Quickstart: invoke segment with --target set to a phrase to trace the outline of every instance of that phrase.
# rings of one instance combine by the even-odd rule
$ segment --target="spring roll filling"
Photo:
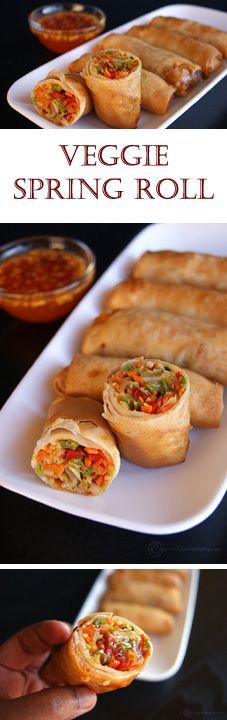
[[[129,54],[120,51],[120,53],[116,50],[108,50],[103,51],[99,54],[95,56],[94,67],[95,74],[99,76],[100,75],[108,79],[115,80],[124,79],[129,75],[136,70],[139,64],[139,60]]]
[[[38,106],[44,116],[49,120],[64,125],[73,120],[80,110],[80,104],[78,98],[71,93],[62,88],[60,84],[55,81],[52,84],[43,82],[45,83],[40,84],[34,89],[32,97],[33,102]]]
[[[42,479],[46,478],[58,488],[64,489],[68,489],[70,483],[70,489],[75,489],[89,495],[94,485],[102,487],[107,479],[113,474],[114,470],[113,465],[103,451],[93,448],[85,447],[74,441],[66,439],[62,439],[46,445],[37,452],[35,471],[38,476]]]
[[[90,655],[97,665],[106,666],[121,671],[128,671],[141,666],[149,653],[151,645],[147,636],[138,634],[134,626],[130,624],[116,624],[111,618],[105,617],[100,617],[82,627],[82,634],[88,648]]]
[[[161,414],[170,410],[176,405],[185,391],[187,382],[185,377],[180,370],[176,372],[167,364],[163,364],[153,361],[137,360],[123,363],[120,370],[112,376],[111,381],[119,403],[132,411],[139,411],[151,414]]]

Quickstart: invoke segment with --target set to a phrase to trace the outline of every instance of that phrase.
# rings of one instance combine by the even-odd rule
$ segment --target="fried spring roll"
[[[225,58],[227,58],[227,32],[224,31],[212,26],[207,25],[194,21],[172,17],[161,16],[157,16],[153,19],[152,23],[170,31],[178,32],[214,46],[222,53]]]
[[[89,356],[78,354],[73,359],[70,365],[59,372],[53,381],[53,389],[58,395],[83,396],[90,397],[102,402],[104,386],[108,375],[122,362],[122,358],[118,357],[109,357],[93,355]],[[193,427],[214,428],[219,427],[223,410],[223,386],[219,383],[214,382],[197,373],[185,368],[190,384],[190,397],[189,401],[190,413],[190,422]],[[129,359],[125,357],[124,360]]]
[[[187,576],[187,570],[181,569],[173,569],[169,570],[161,569],[145,569],[147,570],[141,569],[119,569],[109,576],[108,579],[110,582],[110,578],[115,577],[115,582],[123,580],[122,579],[130,581],[135,579],[135,580],[144,582],[149,583],[155,583],[163,585],[165,587],[182,588],[182,581],[184,581]]]
[[[34,103],[39,114],[50,122],[62,126],[66,127],[78,121],[80,117],[92,111],[92,102],[91,97],[84,81],[79,75],[77,77],[61,72],[52,71],[46,78],[38,83],[34,88],[31,95],[32,101]]]
[[[170,250],[165,250],[161,251],[146,251],[135,263],[132,275],[136,278],[145,278],[153,280],[157,283],[179,284],[183,284],[212,289],[220,291],[227,291],[227,258],[223,257],[193,252],[181,252]]]
[[[48,678],[48,674],[54,677],[57,683],[69,685],[85,685],[92,689],[99,694],[128,686],[138,675],[149,661],[152,654],[152,646],[150,640],[132,619],[128,620],[124,617],[116,615],[108,610],[101,613],[94,613],[79,621],[77,626],[68,641],[53,651],[49,662],[42,674],[43,679]]]
[[[142,68],[141,81],[141,104],[143,109],[156,114],[164,114],[166,113],[171,99],[175,93],[175,88],[160,77]],[[85,66],[87,61],[93,56],[91,54],[86,53],[78,59],[72,62],[68,67],[68,71],[73,72],[81,72]]]
[[[137,603],[131,603],[119,601],[113,599],[111,593],[101,602],[101,610],[105,612],[109,612],[111,607],[113,612],[117,614],[122,613],[126,614],[129,618],[131,622],[141,625],[147,633],[153,633],[159,635],[165,635],[170,633],[173,631],[175,622],[173,616],[166,611],[156,607],[141,605]]]
[[[190,387],[187,375],[174,365],[166,364],[159,360],[137,358],[120,365],[107,379],[103,393],[104,409],[104,416],[117,436],[121,453],[129,461],[144,467],[160,467],[184,462],[189,446],[189,429],[190,425],[189,402]]]
[[[115,286],[110,293],[106,302],[106,306],[112,310],[137,307],[144,307],[196,318],[222,326],[227,327],[227,294],[216,290],[184,285],[178,285],[162,283],[156,283],[144,278],[134,278],[122,282]]]
[[[106,311],[93,321],[85,334],[81,350],[85,354],[89,354],[129,357],[134,357],[139,348],[144,357],[165,358],[167,362],[176,364],[193,370],[224,385],[227,384],[227,329],[183,316],[179,316],[164,312],[153,311],[147,308],[142,309],[130,309],[115,311]]]
[[[182,594],[179,588],[165,588],[161,585],[134,580],[122,579],[119,583],[119,580],[115,581],[114,574],[109,579],[110,594],[114,601],[118,600],[146,605],[150,605],[159,607],[173,614],[178,614],[182,612],[183,606],[183,601]],[[103,599],[106,600],[106,594]]]
[[[143,68],[161,77],[176,88],[176,95],[183,96],[201,79],[201,68],[185,58],[166,50],[160,48],[154,47],[148,43],[137,38],[126,35],[111,34],[102,40],[98,46],[102,48],[110,47],[128,51],[134,53],[140,58]]]
[[[49,414],[40,438],[35,447],[32,459],[32,467],[38,477],[53,488],[70,491],[78,494],[93,495],[100,495],[105,491],[119,471],[120,459],[114,438],[106,422],[102,416],[102,405],[94,400],[83,397],[77,398],[66,397],[53,402],[50,407]]]
[[[165,49],[180,55],[194,62],[201,67],[204,77],[220,68],[223,61],[222,53],[216,48],[204,42],[201,42],[178,32],[170,31],[151,22],[150,24],[131,27],[127,35],[137,37],[154,46]]]
[[[91,93],[96,113],[99,118],[105,123],[111,127],[122,128],[136,128],[140,116],[141,108],[141,72],[142,68],[140,59],[134,54],[128,51],[112,49],[106,49],[98,52],[87,61],[82,73],[87,86]]]

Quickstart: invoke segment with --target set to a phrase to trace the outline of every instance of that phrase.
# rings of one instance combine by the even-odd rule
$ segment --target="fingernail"
[[[88,709],[94,707],[95,704],[97,699],[96,695],[93,691],[86,687],[79,687],[75,688],[74,688],[78,703],[79,707],[79,709]]]

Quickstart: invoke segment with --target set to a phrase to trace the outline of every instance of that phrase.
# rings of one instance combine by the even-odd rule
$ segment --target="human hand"
[[[46,661],[54,646],[65,642],[71,634],[70,626],[62,622],[50,620],[26,628],[10,638],[0,646],[0,720],[73,720],[89,711],[96,705],[96,694],[87,687],[51,687],[40,677],[39,672]],[[54,685],[54,678],[51,678],[51,684]]]

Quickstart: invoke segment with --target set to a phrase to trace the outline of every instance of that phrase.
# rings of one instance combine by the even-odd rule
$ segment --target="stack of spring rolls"
[[[184,610],[184,585],[187,575],[187,570],[131,570],[123,569],[114,571],[107,579],[107,589],[101,601],[100,609],[106,612],[111,610],[116,613],[125,614],[131,621],[141,625],[147,633],[155,634],[160,636],[169,634],[174,630],[176,617]]]
[[[99,495],[107,489],[120,469],[120,455],[138,466],[153,468],[177,464],[185,461],[189,446],[189,432],[191,427],[216,429],[220,425],[223,408],[223,386],[227,381],[227,258],[190,252],[160,251],[147,251],[135,262],[131,278],[122,282],[113,288],[105,299],[106,309],[88,328],[82,341],[81,352],[74,357],[70,365],[59,372],[53,381],[54,390],[59,397],[51,406],[43,431],[33,453],[32,466],[39,478],[55,488],[88,495]]]
[[[32,92],[32,100],[40,114],[51,122],[65,126],[73,124],[84,114],[89,113],[93,105],[97,115],[103,122],[111,127],[124,128],[136,128],[142,108],[152,113],[165,114],[174,95],[185,96],[203,77],[207,77],[219,69],[227,55],[227,33],[216,28],[191,21],[157,15],[152,21],[144,25],[132,26],[127,34],[109,34],[93,47],[91,52],[83,55],[70,64],[65,73],[51,73],[43,80],[36,85]]]

